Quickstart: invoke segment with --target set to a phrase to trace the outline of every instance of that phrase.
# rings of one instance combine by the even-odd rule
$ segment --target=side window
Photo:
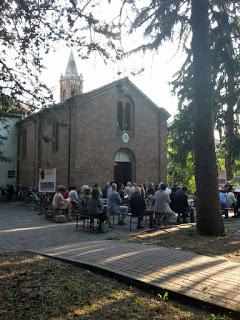
[[[52,149],[53,153],[57,152],[59,149],[59,124],[56,122],[54,122],[52,128]]]
[[[132,131],[133,129],[133,107],[132,103],[119,101],[117,107],[117,126],[119,130],[124,131]],[[127,100],[126,98],[125,100]]]
[[[131,131],[131,105],[130,103],[126,103],[125,105],[124,112],[124,129],[128,131]]]
[[[117,110],[117,124],[119,129],[122,130],[124,129],[123,120],[124,119],[123,116],[123,104],[120,100],[118,103]]]

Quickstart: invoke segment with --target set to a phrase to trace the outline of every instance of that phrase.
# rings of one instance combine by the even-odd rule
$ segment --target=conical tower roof
[[[79,77],[78,72],[75,60],[73,54],[72,49],[70,54],[68,63],[65,74],[66,76],[70,76]]]

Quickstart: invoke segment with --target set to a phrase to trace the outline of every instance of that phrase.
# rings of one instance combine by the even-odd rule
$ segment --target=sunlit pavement
[[[43,215],[38,215],[38,212],[28,208],[21,202],[0,202],[0,252],[23,250],[39,250],[45,248],[51,248],[57,246],[69,244],[78,244],[84,241],[89,241],[113,238],[130,233],[129,228],[129,224],[122,226],[115,225],[114,229],[110,229],[107,233],[92,232],[86,231],[80,229],[76,230],[75,227],[75,222],[69,222],[61,224],[46,220]],[[136,229],[135,222],[132,229]]]
[[[38,216],[36,212],[25,208],[21,203],[10,204],[0,203],[0,252],[23,250],[29,250],[39,253],[57,257],[104,270],[114,274],[160,288],[168,292],[170,297],[172,292],[232,310],[240,312],[240,264],[228,261],[222,258],[212,258],[178,250],[134,243],[129,243],[113,240],[104,240],[128,232],[128,227],[114,230],[107,234],[91,233],[75,230],[74,223],[55,224],[45,220],[43,216]]]

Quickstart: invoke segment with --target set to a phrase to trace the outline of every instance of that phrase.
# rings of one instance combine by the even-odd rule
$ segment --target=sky
[[[158,52],[145,54],[139,53],[126,59],[121,63],[110,63],[106,65],[98,55],[94,54],[86,60],[82,60],[77,56],[77,52],[73,47],[73,52],[79,73],[82,73],[84,81],[83,88],[84,93],[102,86],[123,77],[128,76],[132,82],[159,106],[164,108],[172,115],[176,114],[177,110],[177,97],[172,95],[169,83],[173,78],[173,75],[178,71],[182,64],[185,56],[180,52],[176,52],[176,43],[164,43]],[[59,81],[61,74],[65,73],[71,49],[63,46],[59,46],[56,51],[49,54],[44,58],[45,69],[42,74],[42,80],[52,89],[56,103],[59,102]],[[132,77],[131,72],[136,72],[143,68],[145,70],[138,75]],[[120,76],[117,72],[121,72]]]
[[[84,93],[102,86],[118,79],[128,76],[132,82],[159,106],[164,108],[172,115],[176,114],[177,110],[177,97],[172,95],[169,83],[173,78],[173,76],[180,68],[184,60],[185,56],[180,50],[176,53],[178,44],[176,40],[175,42],[165,42],[158,50],[158,52],[139,53],[126,59],[120,63],[105,65],[102,59],[97,54],[93,54],[86,60],[81,60],[77,55],[77,50],[73,48],[73,52],[77,66],[78,72],[82,73],[84,81],[83,88]],[[61,74],[65,73],[66,68],[71,49],[63,46],[58,45],[55,49],[56,51],[47,55],[44,60],[45,69],[42,75],[42,80],[52,89],[56,102],[59,102],[59,81]],[[102,0],[100,5],[93,8],[89,5],[89,10],[94,12],[94,15],[101,20],[111,21],[114,17],[118,17],[119,11],[119,3],[115,1]],[[126,28],[121,29],[121,44],[126,51],[130,50],[144,43],[143,34],[143,30],[138,30],[130,36]],[[122,17],[131,17],[131,12],[130,14],[127,6]],[[131,76],[131,72],[136,72],[143,68],[143,72],[136,76]],[[148,5],[148,0],[141,0],[141,6]],[[117,72],[121,72],[120,76]]]

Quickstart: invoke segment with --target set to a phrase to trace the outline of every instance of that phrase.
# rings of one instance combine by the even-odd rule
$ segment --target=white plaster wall
[[[3,151],[3,156],[10,160],[9,162],[1,161],[0,159],[0,187],[5,186],[7,185],[5,184],[16,184],[17,170],[17,131],[15,125],[20,119],[15,117],[4,117],[5,121],[4,122],[0,120],[0,135],[3,136],[7,137],[7,140],[3,141],[3,144],[0,145],[0,150]],[[15,178],[8,178],[8,171],[11,170],[15,170]],[[8,128],[5,128],[6,125],[8,125]]]

